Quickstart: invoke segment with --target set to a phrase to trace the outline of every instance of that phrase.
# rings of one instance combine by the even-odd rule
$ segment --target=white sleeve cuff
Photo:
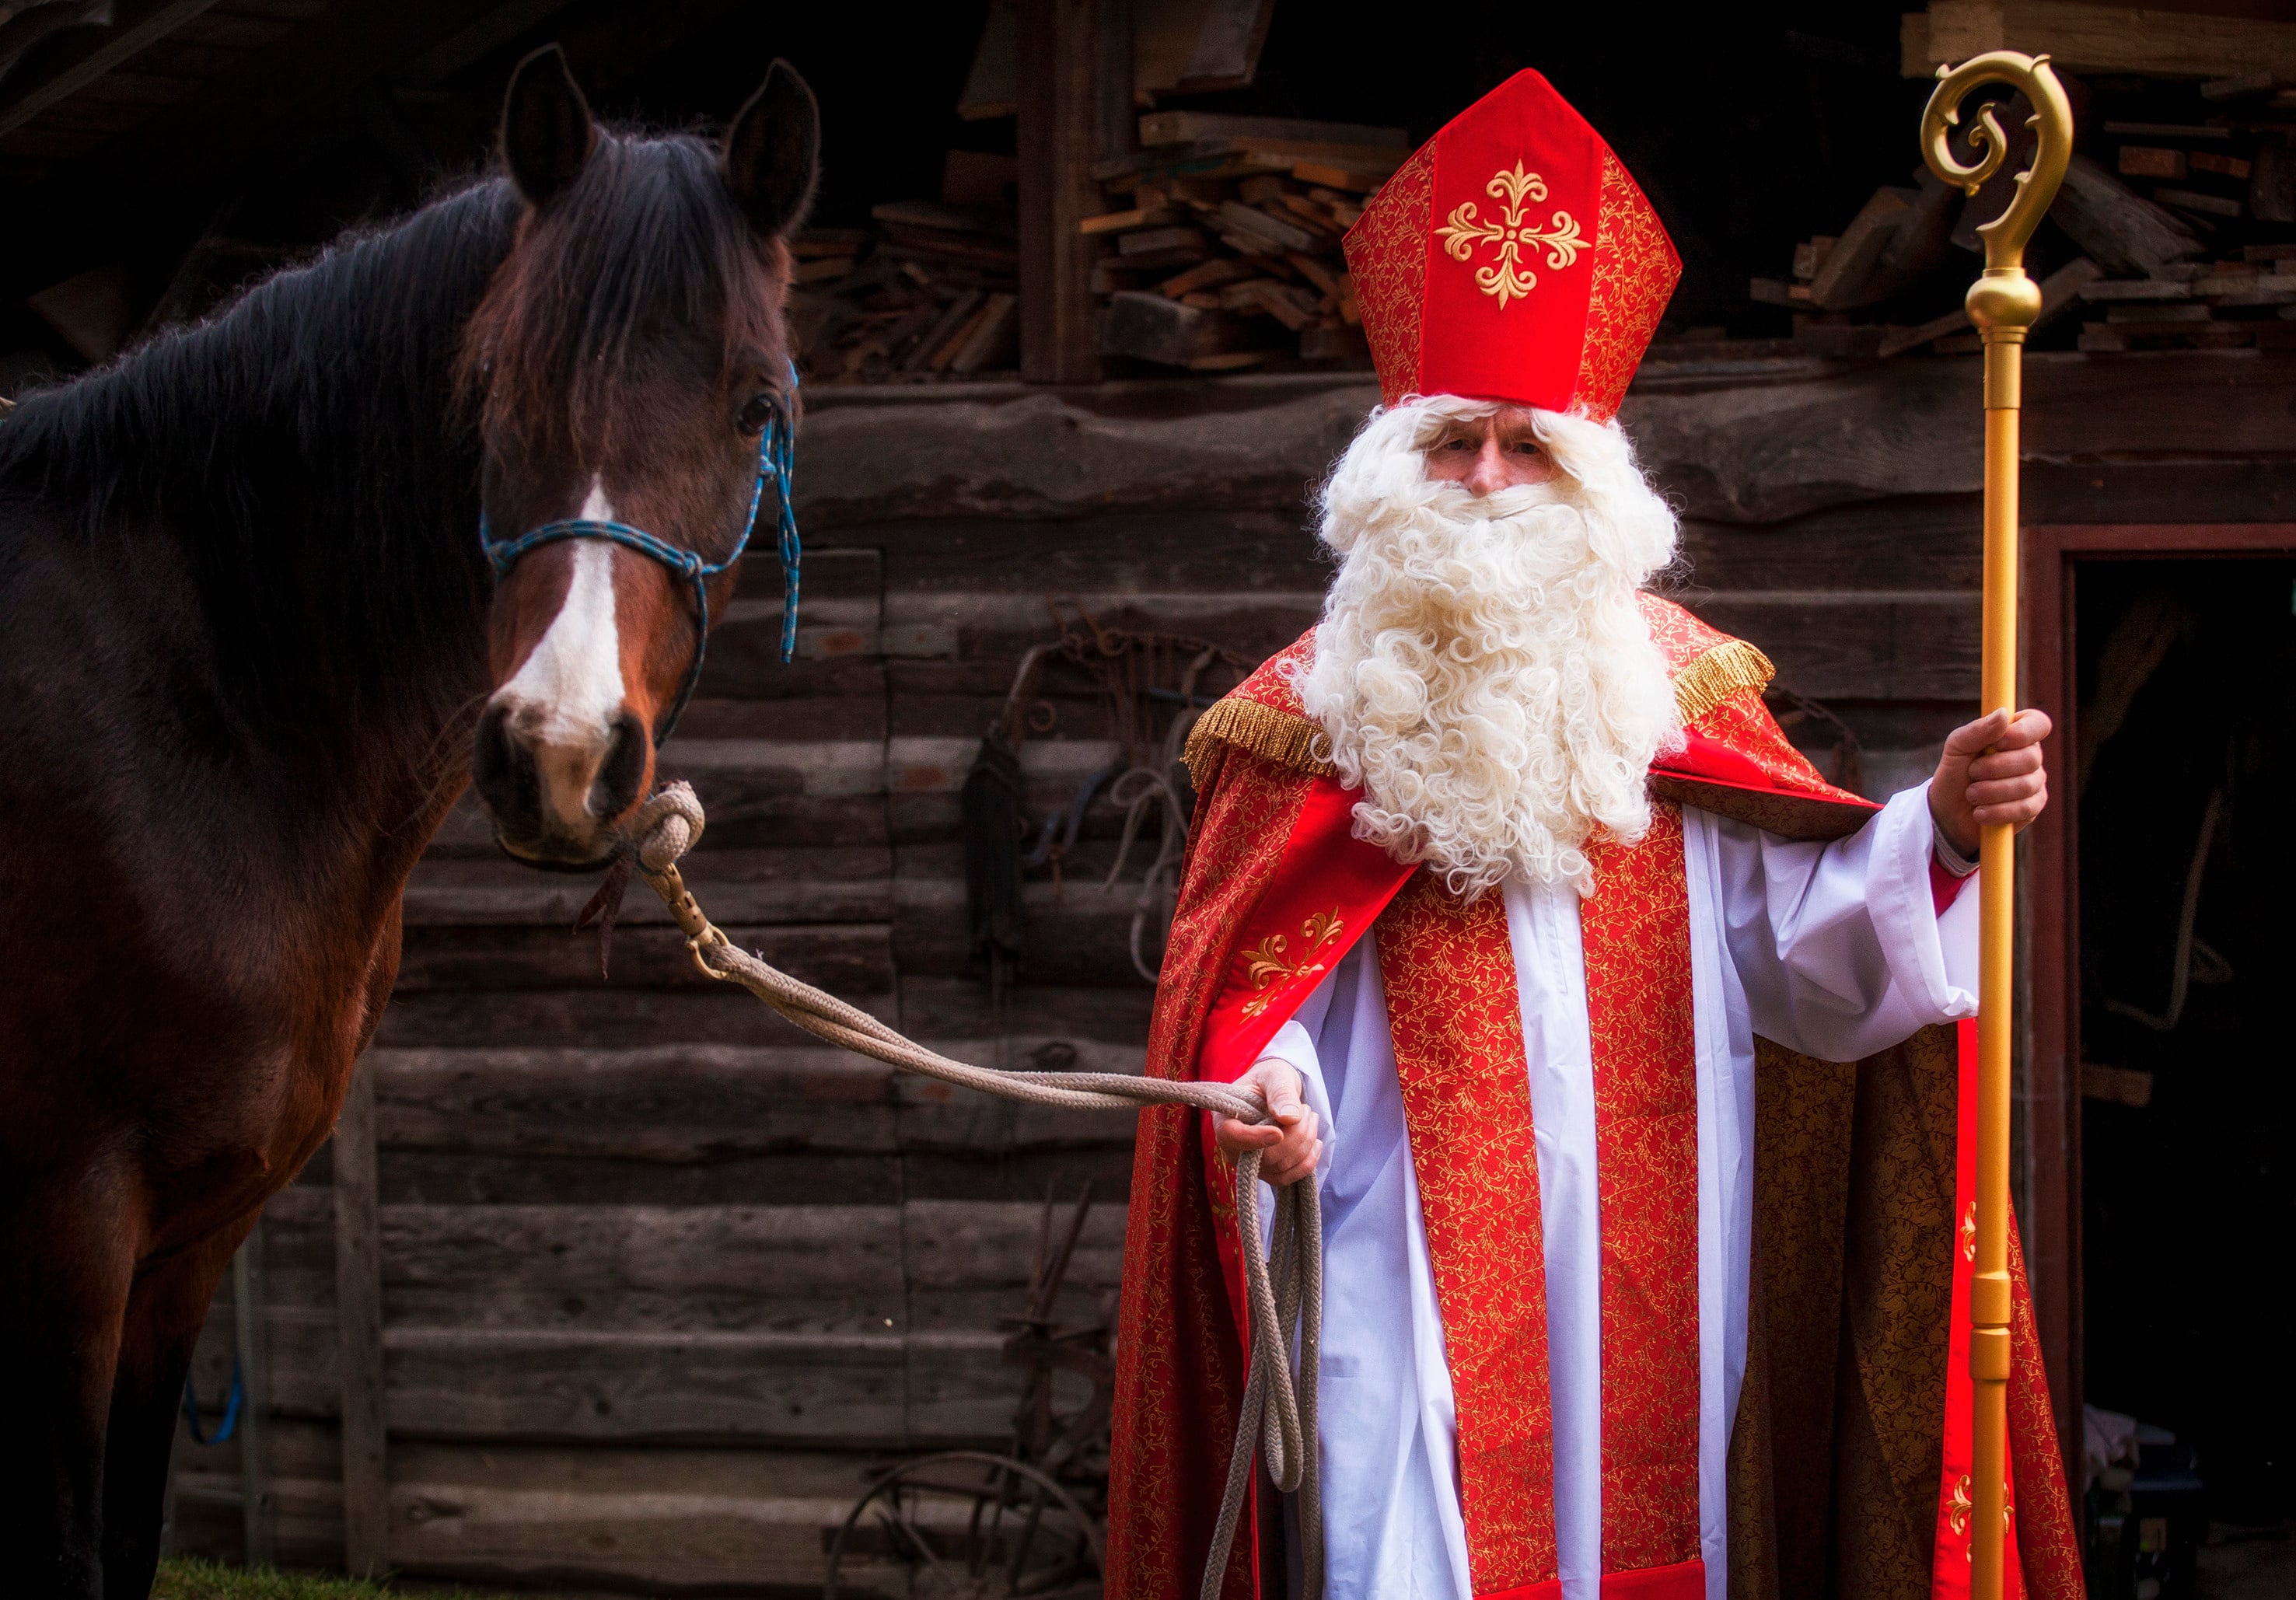
[[[1874,821],[1868,866],[1867,902],[1877,937],[1894,981],[1917,1013],[1950,1020],[1976,1014],[1976,895],[1964,890],[1942,916],[1937,914],[1929,868],[1939,844],[1925,784],[1894,796]]]

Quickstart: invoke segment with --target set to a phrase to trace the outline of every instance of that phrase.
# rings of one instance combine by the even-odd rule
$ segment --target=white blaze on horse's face
[[[615,594],[615,547],[603,540],[570,540],[571,574],[561,606],[530,653],[493,698],[532,754],[545,825],[570,841],[589,838],[601,820],[594,792],[602,769],[614,746],[627,697]],[[585,521],[611,521],[619,519],[598,479],[594,478],[578,516]]]

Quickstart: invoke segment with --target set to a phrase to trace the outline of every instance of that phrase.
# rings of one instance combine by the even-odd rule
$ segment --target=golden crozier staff
[[[2015,177],[2015,195],[2000,217],[1979,228],[1988,264],[1964,301],[1982,343],[1985,421],[1981,710],[2015,712],[2018,657],[2019,423],[2022,344],[2042,306],[2040,291],[2022,268],[2023,250],[2054,197],[2070,159],[2073,124],[2066,94],[2044,57],[2002,51],[1984,53],[1948,70],[1925,109],[1920,135],[1927,163],[1939,176],[1973,194],[2006,160],[2010,146],[1989,103],[1980,110],[1968,139],[1980,157],[1972,166],[1959,164],[1948,145],[1964,97],[1981,85],[2002,84],[2021,91],[2032,108],[2037,143],[2030,168]],[[2012,1364],[2012,1292],[2008,1251],[2011,1060],[2013,965],[2013,828],[2005,823],[1980,828],[1980,960],[1976,1171],[1976,1258],[1971,1293],[1969,1358],[1972,1383],[1972,1593],[1974,1600],[2002,1600],[2007,1465],[2006,1398]]]

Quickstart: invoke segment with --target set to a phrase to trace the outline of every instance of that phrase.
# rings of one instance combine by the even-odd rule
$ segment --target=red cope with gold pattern
[[[1558,1600],[1542,1225],[1519,1000],[1500,897],[1466,905],[1349,832],[1355,795],[1333,776],[1292,685],[1314,649],[1311,631],[1204,714],[1188,750],[1200,795],[1147,1052],[1152,1076],[1233,1081],[1363,933],[1373,927],[1456,1399],[1461,1493],[1474,1588],[1480,1600]],[[1697,1472],[1699,1410],[1694,1040],[1681,804],[1693,804],[1797,838],[1840,838],[1874,808],[1825,783],[1786,740],[1760,702],[1769,662],[1664,600],[1644,595],[1642,609],[1669,663],[1689,743],[1652,767],[1655,825],[1638,847],[1595,846],[1596,892],[1581,918],[1595,1081],[1601,1227],[1604,1600],[1702,1600]],[[1234,1438],[1248,1340],[1229,1167],[1203,1115],[1160,1107],[1142,1115],[1128,1217],[1118,1356],[1105,1590],[1113,1600],[1182,1600],[1197,1593]],[[2048,1600],[2074,1600],[2079,1571],[2022,1276],[2014,1285],[2022,1354],[2011,1407],[2020,1518],[2030,1544],[2046,1547]],[[1253,1600],[1262,1571],[1257,1489],[1221,1588],[1225,1600]],[[1940,1495],[1937,1600],[1950,1597],[1967,1535],[1948,1481]],[[1966,1369],[1953,1397],[1966,1430]],[[1948,1404],[1948,1472],[1957,1456]]]
[[[1345,250],[1385,402],[1392,406],[1409,395],[1453,395],[1565,412],[1579,406],[1599,421],[1614,415],[1680,275],[1681,262],[1649,201],[1607,144],[1537,71],[1522,70],[1463,112],[1412,156],[1380,190],[1345,239]]]

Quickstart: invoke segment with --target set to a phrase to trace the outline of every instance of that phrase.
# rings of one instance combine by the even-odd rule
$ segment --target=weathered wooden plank
[[[1976,590],[1981,586],[1981,502],[1974,495],[1891,499],[1834,507],[1767,524],[1738,524],[1689,519],[1681,527],[1681,562],[1667,583],[1694,596],[1707,591],[1854,589]]]
[[[914,1038],[945,1040],[944,1049],[972,1047],[963,1042],[1022,1035],[1076,1040],[1095,1040],[1139,1048],[1146,1038],[1152,992],[1144,985],[1136,989],[1021,983],[1006,994],[1001,1013],[993,1005],[987,983],[971,979],[904,975],[899,1005],[903,1030]]]
[[[390,1152],[602,1158],[662,1164],[708,1164],[790,1153],[887,1156],[900,1151],[970,1151],[983,1155],[1129,1143],[1129,1113],[1065,1112],[987,1096],[819,1046],[739,1049],[708,1046],[657,1046],[635,1049],[374,1049],[365,1058],[375,1074],[381,1138]],[[1143,1059],[1136,1044],[1101,1042],[1082,1035],[1009,1035],[987,1050],[980,1041],[947,1040],[948,1047],[986,1063],[1058,1071],[1138,1071]],[[291,1251],[296,1236],[275,1210],[275,1220]],[[982,1113],[996,1109],[993,1131]]]
[[[1042,616],[1051,621],[1043,597],[1083,594],[1204,593],[1238,597],[1320,588],[1329,574],[1328,560],[1298,510],[1241,511],[1204,505],[1169,511],[1090,510],[1071,520],[1029,521],[973,516],[958,512],[871,523],[834,537],[870,540],[884,553],[888,603],[926,594],[1005,591],[1036,597]]]
[[[703,1162],[667,1162],[600,1156],[520,1155],[422,1151],[381,1153],[381,1191],[385,1205],[599,1204],[701,1207],[739,1205],[890,1205],[907,1198],[1032,1202],[1052,1185],[1069,1194],[1088,1177],[1103,1198],[1121,1202],[1129,1188],[1132,1127],[1129,1119],[1109,1143],[980,1149],[929,1147],[890,1156],[881,1153],[833,1154],[799,1151]]]
[[[1033,1276],[1044,1206],[1041,1199],[1034,1202],[913,1202],[905,1207],[905,1261],[914,1331],[919,1335],[994,1327],[1000,1317],[1016,1315]],[[1126,1221],[1125,1205],[1097,1194],[1063,1281],[1062,1316],[1088,1321],[1100,1296],[1119,1284]],[[1064,1227],[1078,1194],[1074,1187],[1055,1193],[1056,1227]]]
[[[700,690],[716,698],[775,703],[845,699],[865,700],[882,683],[883,665],[868,640],[854,641],[854,648],[832,652],[816,647],[808,629],[800,628],[800,649],[812,651],[786,664],[781,661],[778,618],[769,622],[756,619],[731,630],[724,639],[714,628]],[[665,753],[677,748],[675,738]]]
[[[703,1163],[793,1151],[888,1155],[898,1148],[893,1068],[806,1040],[801,1044],[742,1048],[706,1045],[654,1045],[630,1049],[453,1048],[373,1050],[381,1140],[392,1151],[422,1150],[443,1153],[608,1157],[659,1163]]]
[[[694,1207],[808,1204],[880,1205],[898,1203],[905,1192],[904,1161],[880,1153],[840,1154],[796,1151],[702,1162],[666,1162],[599,1156],[512,1155],[418,1150],[381,1153],[381,1189],[386,1205],[490,1205],[580,1203]],[[974,1186],[980,1198],[1011,1198],[986,1173]]]
[[[882,669],[872,684],[840,694],[813,698],[768,699],[697,696],[687,707],[679,725],[678,735],[699,739],[778,740],[808,743],[862,743],[882,741],[887,731]]]
[[[886,760],[890,786],[900,795],[959,791],[978,753],[981,735],[976,733],[969,736],[896,737],[888,741]],[[1111,765],[1122,753],[1112,740],[1070,738],[1028,741],[1021,747],[1020,765],[1031,802],[1064,801],[1079,780]]]
[[[2194,459],[2155,462],[2130,461],[2072,464],[2030,463],[2025,470],[2021,500],[2027,523],[2296,521],[2296,459],[2284,458],[2235,462]]]
[[[873,844],[849,844],[803,849],[727,849],[697,851],[684,866],[685,877],[713,918],[723,923],[870,923],[890,920],[890,855]],[[406,892],[405,915],[408,927],[529,924],[568,928],[598,884],[595,876],[546,874],[504,857],[478,859],[427,859],[417,866]],[[654,896],[637,885],[626,898],[621,920],[634,925],[668,923],[668,913]],[[705,797],[709,821],[704,840],[713,840],[720,825],[718,812]],[[840,801],[849,813],[880,813],[879,807],[856,805]],[[882,833],[881,813],[870,824]]]
[[[794,778],[797,792],[811,797],[849,799],[883,792],[882,745],[876,740],[805,743],[769,739],[694,739],[676,742],[664,748],[657,767],[665,778],[688,778],[707,806],[710,798],[707,785],[726,784],[727,777],[754,784],[778,777]]]
[[[1362,380],[1259,380],[1242,391],[1208,383],[1116,384],[1057,395],[1026,390],[918,407],[890,418],[873,406],[818,407],[808,419],[797,495],[800,525],[822,529],[904,516],[1055,516],[1116,506],[1217,507],[1284,510],[1299,505],[1304,487],[1321,473],[1376,400],[1376,390]],[[889,462],[882,446],[889,424],[904,441],[898,462]]]
[[[926,406],[863,396],[810,419],[800,510],[820,527],[930,516],[1041,518],[1162,507],[1296,512],[1374,400],[1370,385],[1347,380],[1266,377],[1199,390],[1192,385],[1108,385],[1095,393],[981,395]],[[1726,522],[1766,522],[1833,505],[1899,496],[1971,494],[1980,489],[1981,410],[1967,402],[1977,382],[1974,358],[1857,366],[1846,362],[1764,385],[1693,369],[1645,373],[1620,414],[1653,476],[1696,518]],[[2104,357],[2047,351],[2027,357],[2025,448],[2036,459],[2107,459],[2164,454],[2221,460],[2282,451],[2271,430],[2296,397],[2296,359],[2283,352],[2238,351]],[[898,428],[906,448],[889,463],[880,445],[885,427]],[[902,587],[900,555],[889,546],[888,584]]]
[[[572,934],[567,927],[436,926],[410,929],[405,945],[397,991],[532,989],[586,986],[608,989],[704,989],[718,983],[695,967],[683,938],[673,926],[641,924],[619,930],[611,944],[611,976],[602,980],[596,934]],[[890,929],[884,923],[760,926],[720,921],[725,932],[740,947],[808,982],[834,993],[885,994],[895,986]]]
[[[399,997],[385,1011],[375,1042],[386,1047],[593,1046],[619,1049],[674,1041],[758,1046],[784,1046],[808,1038],[743,991],[728,987],[719,991],[514,991],[486,994],[418,993]],[[894,1008],[890,997],[847,996],[849,1001],[890,1018]]]
[[[838,1525],[865,1488],[873,1457],[864,1454],[588,1444],[574,1447],[408,1441],[396,1450],[402,1478],[393,1488],[388,1547],[391,1566],[402,1571],[463,1581],[644,1590],[819,1587],[824,1567],[823,1532]],[[302,1567],[335,1563],[341,1547],[340,1487],[321,1461],[284,1480],[285,1558]],[[196,1465],[184,1471],[189,1554],[229,1554],[219,1537],[201,1541],[211,1512],[220,1532],[228,1480],[216,1466]],[[292,1423],[287,1426],[332,1444],[332,1429]]]
[[[1977,693],[1980,654],[1978,596],[1973,593],[1805,591],[1718,594],[1693,608],[1714,626],[1758,644],[1777,664],[1779,684],[1819,700],[1964,700]]]
[[[884,554],[865,544],[825,545],[808,537],[804,555],[806,590],[796,614],[802,619],[813,619],[813,614],[839,622],[874,623],[874,606],[884,593]],[[743,560],[735,595],[745,602],[781,604],[781,564],[771,551],[760,551],[758,560]]]
[[[822,1536],[840,1522],[858,1494],[798,1499],[628,1489],[605,1494],[507,1489],[472,1484],[417,1483],[407,1486],[394,1500],[391,1553],[394,1564],[406,1571],[463,1581],[648,1591],[818,1592],[825,1569]],[[857,1594],[899,1592],[871,1581]],[[881,1575],[866,1568],[853,1575],[866,1581]]]
[[[383,1568],[388,1489],[381,1255],[376,1186],[374,1083],[371,1072],[355,1071],[334,1134],[337,1305],[335,1312],[343,1462],[344,1555],[347,1571],[357,1576],[373,1576]]]
[[[826,1336],[898,1332],[907,1324],[904,1296],[954,1292],[982,1296],[962,1320],[984,1327],[1014,1309],[1013,1295],[1030,1280],[1043,1197],[1022,1200],[921,1199],[881,1205],[391,1204],[378,1208],[377,1255],[391,1337],[409,1328],[620,1333],[757,1332]],[[1099,1190],[1069,1282],[1094,1292],[1115,1285],[1124,1225],[1122,1197]],[[266,1312],[286,1346],[305,1351],[287,1365],[310,1366],[310,1335],[294,1329],[331,1325],[341,1291],[317,1301],[316,1274],[285,1278]],[[228,1373],[234,1319],[225,1312],[201,1349],[201,1360]],[[1062,1208],[1073,1202],[1082,1184],[1073,1177],[1047,1186]],[[934,1315],[948,1325],[953,1301]]]
[[[891,1330],[902,1316],[902,1214],[897,1208],[820,1205],[685,1208],[583,1205],[390,1206],[381,1212],[381,1258],[396,1325],[415,1319],[418,1294],[443,1308],[465,1299],[472,1309],[458,1320],[519,1326],[501,1306],[522,1294],[587,1296],[581,1312],[556,1306],[550,1321],[593,1325],[699,1326],[708,1322],[707,1304],[741,1305],[751,1326],[823,1333]],[[616,1324],[625,1311],[642,1321]]]
[[[406,1440],[580,1445],[711,1444],[883,1451],[964,1446],[996,1448],[1005,1435],[1025,1375],[1002,1360],[1003,1329],[963,1327],[917,1334],[819,1336],[757,1333],[683,1333],[398,1328],[386,1333],[387,1415],[396,1454]],[[327,1418],[337,1407],[329,1327],[302,1346],[286,1341],[280,1407],[292,1420]],[[280,1479],[281,1545],[293,1543],[294,1479]],[[1063,1297],[1063,1325],[1090,1321],[1099,1311],[1081,1291]],[[1062,1397],[1071,1406],[1083,1397],[1080,1383]]]
[[[340,1570],[345,1546],[340,1481],[283,1476],[274,1480],[275,1552],[279,1563],[288,1568]],[[177,1471],[176,1519],[174,1527],[174,1553],[236,1563],[242,1559],[242,1511],[235,1501],[235,1474],[211,1469],[186,1469]]]
[[[1062,882],[1032,881],[1023,883],[1022,901],[1026,916],[1021,972],[1030,981],[1148,988],[1131,963],[1130,939],[1141,885],[1136,877],[1105,887],[1098,875],[1078,871],[1067,874]],[[972,965],[963,879],[922,877],[898,881],[892,947],[904,976],[964,975]],[[1150,907],[1143,948],[1152,959],[1161,936],[1160,910]],[[1156,849],[1152,838],[1144,849],[1135,847],[1134,873]]]

